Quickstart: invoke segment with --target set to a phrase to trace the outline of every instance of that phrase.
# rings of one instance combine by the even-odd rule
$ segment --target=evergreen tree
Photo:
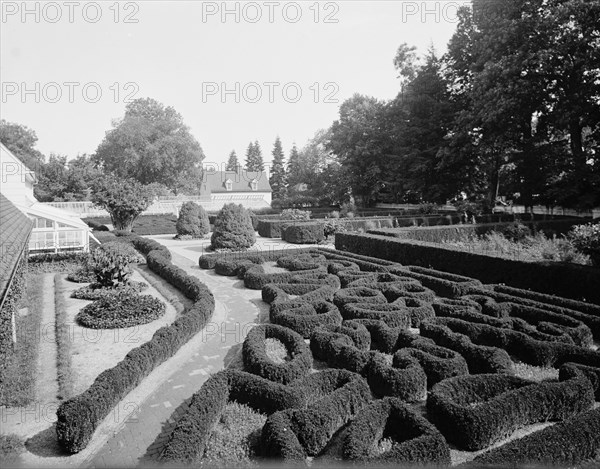
[[[251,171],[250,167],[253,167],[254,163],[254,157],[255,153],[254,144],[250,142],[246,151],[245,168],[247,171]]]
[[[255,151],[254,160],[254,164],[253,169],[249,169],[252,171],[264,171],[264,163],[262,155],[262,152],[258,141],[257,139],[254,143],[254,153]]]
[[[287,181],[289,186],[291,187],[301,182],[301,176],[302,170],[299,153],[295,143],[294,143],[290,153],[288,164],[287,173]]]
[[[226,167],[226,171],[237,171],[240,165],[237,156],[234,149],[230,154]]]
[[[271,173],[269,181],[271,186],[273,199],[282,199],[285,197],[286,179],[286,173],[284,163],[284,154],[280,138],[277,136],[272,153],[273,158],[272,163]]]

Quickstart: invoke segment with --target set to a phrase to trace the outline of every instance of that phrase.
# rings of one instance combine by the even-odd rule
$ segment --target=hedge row
[[[409,355],[398,353],[394,354],[392,364],[389,364],[385,356],[377,352],[371,354],[369,363],[366,370],[367,380],[374,394],[381,397],[386,396],[393,396],[407,402],[413,402],[425,400],[427,393],[427,377],[418,360]]]
[[[284,326],[294,331],[299,334],[304,338],[309,338],[313,331],[320,326],[333,325],[340,325],[342,322],[342,317],[337,307],[333,304],[327,301],[313,301],[312,298],[310,303],[303,300],[297,300],[271,304],[270,310],[270,322],[277,325]]]
[[[405,405],[401,400],[393,398],[385,398],[374,402],[360,412],[349,425],[344,438],[342,449],[343,458],[347,460],[356,460],[367,464],[434,465],[450,465],[450,449],[441,433],[426,419]],[[391,449],[380,456],[373,456],[373,450],[381,438],[392,438],[394,443]]]
[[[432,418],[433,422],[450,443],[454,443],[460,448],[472,451],[480,450],[505,437],[522,426],[550,420],[559,421],[573,416],[591,407],[594,402],[594,394],[590,382],[580,373],[562,382],[547,382],[537,383],[510,375],[488,374],[473,376],[461,376],[448,379],[434,386],[429,395],[427,402],[428,415]]]
[[[422,336],[433,339],[436,344],[455,351],[465,358],[470,374],[493,373],[508,373],[512,372],[512,361],[507,352],[503,349],[498,347],[483,345],[478,345],[472,342],[468,336],[454,331],[444,325],[431,321],[427,321],[421,324],[420,331]]]
[[[580,321],[588,326],[596,340],[600,340],[600,316],[597,315],[595,309],[599,306],[588,304],[590,307],[578,307],[578,309],[571,309],[580,304],[587,305],[584,303],[571,301],[563,302],[555,297],[544,294],[544,302],[540,301],[542,298],[538,297],[538,301],[527,297],[529,292],[525,290],[512,289],[510,294],[504,292],[495,285],[494,290],[482,289],[473,289],[471,293],[489,297],[500,303],[512,303],[541,309],[553,312],[564,316],[568,316]],[[514,291],[517,290],[518,294]]]
[[[293,408],[301,409],[341,387],[356,378],[356,375],[344,370],[327,370],[311,374],[288,385],[275,382],[250,373],[232,369],[222,371],[210,377],[192,397],[190,404],[184,415],[179,419],[162,452],[160,458],[163,463],[186,465],[197,463],[202,456],[213,429],[227,403],[233,401],[247,405],[259,412],[269,415],[282,410]]]
[[[57,410],[56,432],[60,446],[65,450],[71,453],[79,452],[87,446],[96,428],[122,398],[134,388],[159,365],[171,357],[187,342],[206,325],[214,310],[215,303],[213,295],[207,287],[196,278],[188,275],[181,269],[173,265],[168,258],[163,255],[164,249],[151,250],[154,242],[133,238],[134,245],[147,252],[148,264],[150,269],[183,292],[194,303],[170,325],[161,328],[155,332],[151,340],[130,351],[123,360],[114,367],[102,372],[88,389],[81,394],[62,403]]]
[[[243,344],[243,361],[246,370],[270,380],[286,384],[307,375],[312,367],[313,359],[310,349],[305,343],[303,337],[289,328],[273,324],[264,324],[252,328],[247,335]],[[280,364],[273,362],[266,353],[265,340],[270,338],[276,339],[282,342],[292,358]]]
[[[288,248],[280,249],[270,249],[258,251],[251,250],[247,251],[210,253],[201,255],[199,258],[199,267],[203,269],[214,269],[215,265],[218,260],[243,260],[261,257],[265,261],[275,261],[282,256],[286,256],[302,254],[313,252],[315,251],[311,248],[298,248],[289,246]]]
[[[473,466],[478,467],[485,466],[504,467],[508,466],[565,467],[574,467],[588,460],[596,458],[600,452],[600,408],[583,412],[562,422],[508,443],[476,457],[473,462]]]
[[[368,231],[369,234],[435,243],[441,243],[450,241],[461,240],[466,236],[470,236],[475,237],[484,235],[493,231],[501,231],[511,226],[515,222],[502,222],[499,223],[457,224],[450,226],[436,226],[401,228],[395,228],[373,229]],[[550,231],[555,234],[562,234],[566,233],[575,225],[581,223],[581,219],[573,218],[568,219],[563,219],[520,222],[534,231]]]
[[[290,409],[275,413],[268,417],[262,431],[262,443],[264,455],[285,460],[303,460],[308,456],[316,456],[327,444],[335,432],[355,416],[371,399],[371,393],[368,385],[361,376],[351,373],[340,373],[340,378],[335,390],[310,405],[305,409]]]
[[[265,273],[264,268],[260,264],[249,268],[245,271],[244,278],[244,284],[246,288],[258,290],[262,290],[262,288],[271,283],[277,284],[284,283],[289,283],[295,278],[318,278],[322,275],[327,273],[326,266],[322,265],[315,269],[299,271],[272,273]]]
[[[417,266],[409,266],[408,268],[404,267],[389,267],[389,272],[415,279],[422,283],[426,287],[432,289],[438,296],[453,298],[458,298],[467,294],[477,287],[483,287],[482,283],[478,280],[466,277]]]
[[[312,222],[308,223],[303,223],[287,225],[283,225],[281,231],[281,236],[282,240],[294,244],[317,244],[321,242],[325,239],[324,228],[324,223],[320,222]]]
[[[303,225],[311,225],[310,231],[313,235],[320,233],[319,226],[322,228],[326,224],[325,220],[295,220],[267,219],[263,218],[258,221],[257,230],[260,236],[270,238],[280,238],[285,231],[291,226],[299,227]],[[361,229],[366,230],[374,228],[391,228],[395,225],[393,217],[386,216],[384,217],[369,217],[353,218],[335,219],[335,222],[348,230],[357,230]],[[289,232],[292,237],[301,232],[295,230],[293,235]]]
[[[435,244],[381,236],[344,233],[337,233],[335,243],[337,250],[349,251],[360,254],[372,254],[377,257],[405,264],[428,267],[476,278],[485,283],[504,283],[514,287],[529,288],[542,292],[578,299],[584,298],[596,304],[600,303],[600,291],[597,287],[600,283],[600,269],[580,265],[550,262],[529,262],[468,252],[458,249]]]
[[[434,321],[449,328],[453,331],[468,336],[473,343],[487,345],[501,348],[526,363],[537,366],[550,367],[558,367],[563,364],[570,361],[587,365],[593,365],[600,362],[600,352],[563,342],[552,342],[535,339],[526,333],[516,330],[479,323],[474,323],[460,319],[437,317]]]
[[[359,266],[360,270],[365,271],[387,271],[387,267],[399,265],[396,263],[372,257],[349,252],[344,252],[323,248],[316,248],[315,252],[322,254],[329,260],[338,261],[349,261]]]

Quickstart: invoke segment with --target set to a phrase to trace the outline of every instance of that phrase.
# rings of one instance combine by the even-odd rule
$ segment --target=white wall
[[[34,175],[10,152],[0,143],[0,192],[9,200],[16,205],[27,207],[36,202],[33,193],[33,187]]]

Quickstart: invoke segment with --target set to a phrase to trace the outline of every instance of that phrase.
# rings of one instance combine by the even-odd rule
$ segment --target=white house
[[[210,196],[211,203],[219,209],[226,203],[232,203],[241,204],[248,208],[270,208],[272,197],[272,190],[266,172],[252,172],[239,168],[238,171],[216,171],[209,169],[204,170],[201,192],[204,197]]]
[[[0,141],[0,193],[33,221],[33,227],[29,240],[29,250],[30,254],[71,250],[87,251],[89,247],[90,228],[81,219],[72,213],[38,202],[33,193],[33,187],[37,181],[34,171],[28,168],[9,150]]]

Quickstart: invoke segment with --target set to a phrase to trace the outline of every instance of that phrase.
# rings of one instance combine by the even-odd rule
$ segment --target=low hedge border
[[[310,303],[299,299],[293,301],[271,304],[269,316],[271,323],[286,327],[293,330],[304,338],[309,338],[313,331],[320,326],[333,325],[341,325],[342,321],[342,317],[337,307],[333,304],[327,301],[315,301],[311,299]]]
[[[411,311],[406,307],[399,304],[375,303],[364,303],[347,303],[343,305],[342,314],[345,320],[362,319],[367,319],[381,321],[388,325],[389,327],[407,329],[411,326]]]
[[[257,230],[260,236],[268,238],[281,238],[285,231],[289,226],[316,225],[324,226],[327,220],[321,219],[295,220],[273,219],[263,219],[258,220]],[[338,219],[335,220],[337,224],[344,227],[349,230],[356,230],[361,229],[366,230],[374,227],[371,225],[379,225],[379,228],[392,228],[394,225],[394,217],[384,216],[386,217],[369,217]]]
[[[420,332],[423,337],[430,338],[438,345],[455,351],[465,358],[470,374],[493,373],[512,373],[513,365],[511,358],[506,351],[501,348],[473,343],[467,335],[455,332],[448,327],[430,320],[421,324],[420,328]]]
[[[340,274],[343,272],[360,272],[360,267],[355,263],[350,261],[340,260],[330,261],[327,263],[328,273],[336,275]]]
[[[561,306],[559,301],[554,301],[551,303],[542,302],[525,297],[520,295],[516,296],[512,294],[501,293],[495,290],[498,287],[494,286],[494,290],[483,289],[472,289],[471,294],[486,296],[493,299],[498,303],[510,303],[537,308],[567,316],[580,321],[587,325],[590,329],[595,339],[600,341],[600,317],[595,315]],[[521,290],[521,292],[526,292],[526,290]]]
[[[363,408],[371,401],[371,392],[368,385],[362,377],[353,373],[340,373],[340,379],[336,389],[314,403],[310,404],[306,409],[291,409],[275,413],[268,417],[262,431],[262,441],[263,451],[266,456],[279,458],[285,460],[303,460],[308,456],[317,456],[327,444],[335,432],[349,421]]]
[[[501,467],[523,467],[527,466],[538,467],[574,467],[590,459],[596,458],[600,451],[600,408],[580,413],[562,422],[508,443],[478,456],[474,460],[471,466],[478,467],[486,466]]]
[[[449,327],[453,331],[468,336],[473,343],[494,346],[503,349],[520,360],[531,365],[556,368],[565,363],[570,361],[587,365],[593,365],[600,362],[600,352],[595,351],[571,344],[559,342],[550,342],[536,339],[525,333],[515,330],[483,324],[479,324],[453,318],[444,318],[438,317],[434,321],[439,324]]]
[[[406,265],[414,265],[428,267],[476,278],[485,283],[504,283],[517,288],[528,288],[545,293],[554,294],[578,300],[584,298],[592,303],[600,304],[600,291],[597,287],[600,283],[600,269],[588,266],[560,263],[529,262],[474,253],[437,244],[406,240],[381,236],[344,233],[337,233],[335,241],[335,245],[338,250],[354,252],[358,254],[369,254],[374,253],[377,257],[391,261],[401,262]]]
[[[244,277],[244,284],[246,288],[260,290],[268,284],[273,283],[290,283],[293,278],[317,278],[323,274],[327,274],[325,265],[320,265],[318,268],[310,270],[295,271],[289,272],[269,273],[265,273],[263,266],[254,266],[246,270]]]
[[[581,374],[561,382],[547,382],[537,383],[510,375],[485,374],[474,376],[462,376],[448,379],[434,386],[427,401],[428,414],[447,440],[461,448],[471,451],[481,450],[523,426],[550,420],[559,421],[573,416],[591,407],[594,402],[593,390],[589,381]]]
[[[314,248],[316,252],[324,255],[328,260],[335,261],[348,261],[358,265],[362,271],[379,272],[386,272],[390,266],[400,267],[400,264],[377,258],[344,251],[333,250],[319,247],[320,248]]]
[[[423,369],[427,377],[427,388],[430,388],[439,382],[445,379],[469,374],[468,367],[465,359],[457,352],[444,347],[436,346],[431,339],[425,339],[421,338],[413,341],[408,348],[402,348],[396,352],[395,357],[411,357],[417,360]]]
[[[238,276],[241,266],[249,267],[255,265],[259,265],[264,263],[264,259],[260,256],[255,256],[244,259],[220,259],[215,262],[214,269],[217,274],[224,276]]]
[[[391,366],[384,355],[377,352],[371,355],[367,370],[367,380],[374,394],[381,397],[386,396],[396,397],[407,402],[415,402],[424,400],[427,395],[427,377],[418,360],[407,354],[399,353],[400,351],[394,354]]]
[[[483,287],[482,283],[478,280],[434,270],[416,266],[409,266],[408,268],[404,267],[389,267],[389,272],[418,280],[422,284],[426,287],[436,292],[436,294],[442,297],[454,298],[458,298],[471,292],[473,288]]]
[[[600,363],[596,366],[583,365],[576,363],[569,362],[560,367],[559,373],[559,379],[562,381],[577,374],[577,371],[581,372],[591,383],[594,390],[596,400],[600,402]]]
[[[277,266],[293,271],[310,270],[318,268],[327,262],[326,258],[322,255],[317,253],[308,253],[289,256],[284,256],[277,259]]]
[[[188,465],[198,463],[204,452],[215,425],[227,403],[233,401],[247,405],[259,412],[269,415],[290,408],[303,408],[315,398],[319,399],[346,383],[352,374],[344,370],[327,370],[315,373],[288,385],[274,382],[253,374],[237,370],[229,369],[213,374],[192,397],[190,404],[183,416],[179,419],[160,456],[161,463],[172,465]]]
[[[384,321],[369,319],[355,319],[347,322],[357,322],[364,326],[369,332],[371,340],[371,349],[377,351],[389,354],[394,352],[402,347],[408,347],[418,336],[412,334],[405,329],[400,327],[393,328],[387,325]]]
[[[314,329],[310,337],[310,349],[315,359],[325,362],[331,367],[345,369],[366,376],[368,366],[369,366],[371,355],[376,353],[359,349],[355,344],[352,338],[339,329],[322,328]]]
[[[366,287],[358,287],[354,288],[346,288],[336,291],[333,302],[342,312],[342,314],[345,314],[345,305],[353,303],[386,304],[388,304],[386,297],[378,290]]]
[[[68,453],[77,453],[87,446],[96,428],[122,398],[134,388],[159,365],[175,354],[178,350],[206,325],[214,310],[215,303],[213,295],[207,287],[195,277],[187,275],[183,270],[173,265],[168,258],[163,256],[164,249],[148,250],[157,243],[139,238],[131,237],[135,247],[147,255],[148,268],[182,291],[194,303],[170,325],[161,328],[155,332],[151,340],[130,351],[123,360],[114,367],[102,372],[88,389],[81,394],[62,403],[57,410],[56,430],[59,444]]]
[[[342,454],[344,459],[359,461],[370,465],[374,464],[425,465],[450,465],[450,449],[441,433],[426,419],[405,405],[400,399],[392,398],[385,398],[374,402],[360,412],[349,425],[343,441]],[[373,456],[373,448],[382,437],[394,439],[394,444],[392,448],[381,456]]]
[[[399,296],[391,305],[399,305],[404,308],[406,308],[410,315],[412,327],[416,328],[420,327],[421,323],[431,318],[435,317],[435,311],[431,303],[417,296],[412,292],[397,292],[402,295],[406,294],[408,296]],[[427,297],[428,293],[425,293],[423,296]]]
[[[312,366],[313,358],[310,350],[301,335],[288,328],[274,324],[266,324],[253,327],[248,333],[243,344],[243,361],[246,370],[252,373],[273,381],[287,384],[308,374]],[[267,338],[279,339],[284,345],[293,359],[281,364],[276,364],[266,355],[265,342]]]
[[[274,261],[283,256],[289,256],[314,252],[314,248],[299,248],[290,246],[290,247],[283,249],[270,249],[258,251],[254,250],[235,252],[222,252],[202,254],[199,258],[199,267],[203,269],[214,269],[215,265],[218,260],[236,260],[241,261],[261,257],[265,262]]]
[[[297,301],[310,302],[322,300],[331,302],[337,289],[329,285],[301,283],[283,283],[281,284],[268,284],[264,286],[261,293],[263,301],[270,304],[286,302],[290,300],[290,295],[298,297],[292,301]],[[317,278],[316,281],[321,280]]]

